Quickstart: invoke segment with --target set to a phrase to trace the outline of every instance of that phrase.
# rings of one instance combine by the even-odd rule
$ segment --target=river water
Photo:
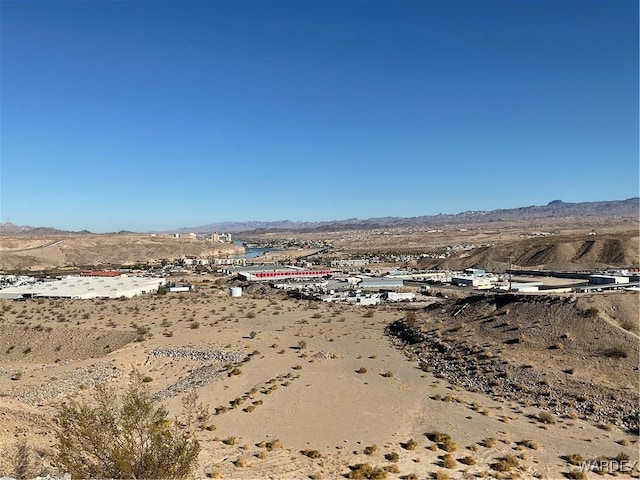
[[[271,248],[245,248],[245,254],[231,257],[232,258],[241,258],[250,259],[258,257],[264,253],[282,251],[281,249]],[[238,240],[233,243],[238,246],[243,246],[243,241]]]

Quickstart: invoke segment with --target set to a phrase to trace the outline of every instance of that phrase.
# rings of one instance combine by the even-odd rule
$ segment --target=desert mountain
[[[625,200],[572,203],[555,200],[543,206],[529,206],[510,209],[501,209],[489,211],[468,211],[455,214],[443,214],[412,217],[383,217],[364,219],[353,218],[341,220],[318,222],[301,222],[286,220],[267,222],[254,221],[242,222],[222,222],[193,227],[179,228],[177,232],[193,232],[200,233],[217,231],[222,232],[241,232],[264,233],[275,231],[319,231],[403,227],[453,224],[508,221],[526,221],[546,219],[556,220],[576,217],[593,219],[600,218],[638,218],[640,214],[640,199],[636,197]]]
[[[276,231],[298,231],[302,232],[403,227],[432,226],[451,224],[465,224],[507,221],[556,220],[582,218],[594,219],[603,218],[640,218],[640,197],[635,197],[624,200],[572,203],[555,200],[543,206],[529,206],[510,209],[502,209],[487,211],[467,211],[455,214],[442,214],[411,217],[379,217],[364,219],[352,218],[339,220],[315,222],[283,220],[275,221],[226,221],[191,227],[182,227],[175,230],[156,233],[185,233],[238,232],[265,233]],[[14,236],[19,235],[37,235],[41,236],[52,235],[92,235],[88,230],[76,231],[61,230],[51,227],[38,227],[17,225],[10,222],[0,223],[0,235]],[[129,231],[111,232],[110,235],[135,233]]]

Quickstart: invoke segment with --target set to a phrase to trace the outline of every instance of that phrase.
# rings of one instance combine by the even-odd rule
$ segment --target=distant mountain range
[[[487,211],[468,211],[455,214],[443,214],[412,217],[383,217],[364,219],[353,218],[341,220],[317,222],[300,222],[287,220],[275,221],[220,222],[194,227],[185,227],[169,231],[155,233],[196,233],[207,234],[213,232],[248,233],[264,233],[274,231],[324,231],[421,226],[506,221],[522,221],[570,218],[622,218],[640,218],[640,197],[635,197],[626,200],[571,203],[555,200],[543,206],[533,206]],[[41,227],[19,226],[8,222],[0,224],[0,235],[52,235],[93,234],[86,230],[76,232],[61,230],[49,227]],[[114,232],[120,234],[135,233],[127,231]]]
[[[272,231],[320,231],[358,229],[366,229],[454,224],[505,221],[521,221],[541,219],[612,217],[640,217],[640,197],[635,197],[626,200],[571,203],[555,200],[543,206],[533,206],[487,211],[468,211],[456,214],[445,214],[411,217],[383,217],[364,219],[353,218],[333,221],[315,222],[297,222],[288,220],[265,222],[256,221],[240,222],[222,222],[194,227],[176,229],[177,233],[208,233],[213,232],[250,233],[264,233]]]
[[[0,223],[0,235],[41,235],[45,236],[50,235],[59,235],[82,234],[91,234],[91,232],[84,230],[75,232],[71,231],[61,230],[51,227],[37,227],[16,225],[10,222],[3,223]]]

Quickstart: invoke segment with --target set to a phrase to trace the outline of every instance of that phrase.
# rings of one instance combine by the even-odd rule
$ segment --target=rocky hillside
[[[184,239],[179,240],[166,236],[136,235],[88,235],[84,236],[40,237],[30,237],[26,240],[21,237],[3,238],[0,247],[0,270],[42,270],[50,268],[119,265],[131,265],[142,262],[177,259],[187,256],[213,256],[230,255],[242,253],[243,249],[234,245]]]
[[[596,269],[637,266],[640,255],[638,232],[630,232],[625,234],[611,234],[587,236],[563,236],[534,238],[492,245],[463,252],[446,259],[437,259],[425,258],[418,263],[421,268],[461,269],[476,266],[495,271],[504,270],[510,256],[513,266],[537,269],[566,270]]]
[[[424,369],[472,391],[514,399],[526,398],[529,403],[562,415],[581,417],[597,423],[613,424],[637,431],[639,414],[637,401],[639,344],[637,318],[637,294],[628,292],[615,294],[574,297],[559,297],[510,295],[477,295],[433,306],[390,325],[388,333],[404,342],[409,354],[418,359]]]

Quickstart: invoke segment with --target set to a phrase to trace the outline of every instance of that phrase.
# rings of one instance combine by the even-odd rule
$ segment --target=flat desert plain
[[[64,401],[90,401],[96,385],[103,381],[122,391],[133,369],[145,376],[148,386],[174,415],[180,411],[182,399],[193,387],[212,414],[209,426],[196,434],[202,445],[196,476],[202,478],[341,478],[373,475],[359,463],[381,468],[376,474],[390,478],[580,478],[576,463],[581,459],[609,462],[611,476],[638,477],[637,395],[638,375],[637,292],[616,292],[587,297],[535,298],[534,302],[515,296],[504,302],[464,294],[412,312],[395,306],[366,308],[293,299],[266,287],[249,289],[241,298],[231,298],[223,279],[201,277],[196,292],[119,300],[52,300],[2,301],[0,305],[0,451],[0,472],[11,472],[12,453],[22,439],[31,449],[31,475],[64,473],[55,461],[55,412]],[[400,334],[389,335],[390,324],[420,333],[413,344]],[[585,478],[598,477],[592,470]]]

